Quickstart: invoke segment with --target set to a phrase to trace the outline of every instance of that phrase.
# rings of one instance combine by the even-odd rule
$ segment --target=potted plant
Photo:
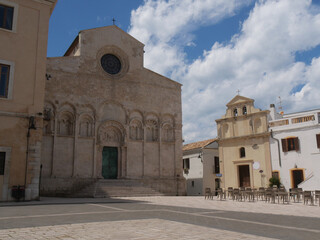
[[[275,185],[279,188],[281,183],[279,178],[275,177],[271,177],[269,180],[269,186],[272,187]]]

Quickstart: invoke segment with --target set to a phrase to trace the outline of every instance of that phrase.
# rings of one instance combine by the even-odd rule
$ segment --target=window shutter
[[[320,134],[318,134],[316,135],[317,143],[317,147],[320,148]]]
[[[281,139],[282,147],[283,152],[288,152],[288,148],[287,139]]]
[[[299,140],[297,136],[295,139],[294,137],[294,141],[295,151],[299,151],[300,150],[299,145]]]

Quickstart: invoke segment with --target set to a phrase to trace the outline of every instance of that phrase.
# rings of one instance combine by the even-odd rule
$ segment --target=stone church
[[[181,99],[181,84],[143,67],[144,45],[116,26],[109,26],[81,31],[68,49],[63,57],[47,58],[47,77],[45,93],[44,120],[42,150],[41,192],[46,195],[71,194],[89,185],[105,179],[130,179],[168,195],[180,195],[185,194],[185,181],[182,174],[182,122]]]

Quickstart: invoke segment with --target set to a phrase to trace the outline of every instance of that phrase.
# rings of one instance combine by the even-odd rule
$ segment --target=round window
[[[101,65],[102,67],[107,73],[112,74],[116,74],[120,72],[121,68],[121,63],[119,59],[114,55],[110,54],[106,54],[102,56],[101,61]]]

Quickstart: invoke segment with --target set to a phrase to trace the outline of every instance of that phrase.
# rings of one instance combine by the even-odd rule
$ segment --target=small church
[[[250,187],[252,188],[267,187],[269,182],[268,181],[271,176],[272,169],[270,151],[270,133],[268,130],[268,118],[269,110],[263,110],[259,109],[254,106],[254,100],[237,94],[233,99],[228,102],[226,106],[227,107],[226,114],[216,121],[217,125],[219,149],[219,156],[221,163],[220,168],[222,176],[221,179],[221,187],[226,188],[231,187],[235,188],[242,187]]]
[[[81,190],[88,188],[95,188],[98,184],[119,183],[128,181],[151,188],[160,193],[168,195],[185,195],[185,182],[182,171],[182,121],[181,98],[181,84],[143,67],[144,45],[140,42],[113,24],[113,26],[104,27],[80,31],[63,57],[47,58],[47,79],[45,89],[44,118],[41,159],[42,169],[40,193],[49,196],[81,194]]]

